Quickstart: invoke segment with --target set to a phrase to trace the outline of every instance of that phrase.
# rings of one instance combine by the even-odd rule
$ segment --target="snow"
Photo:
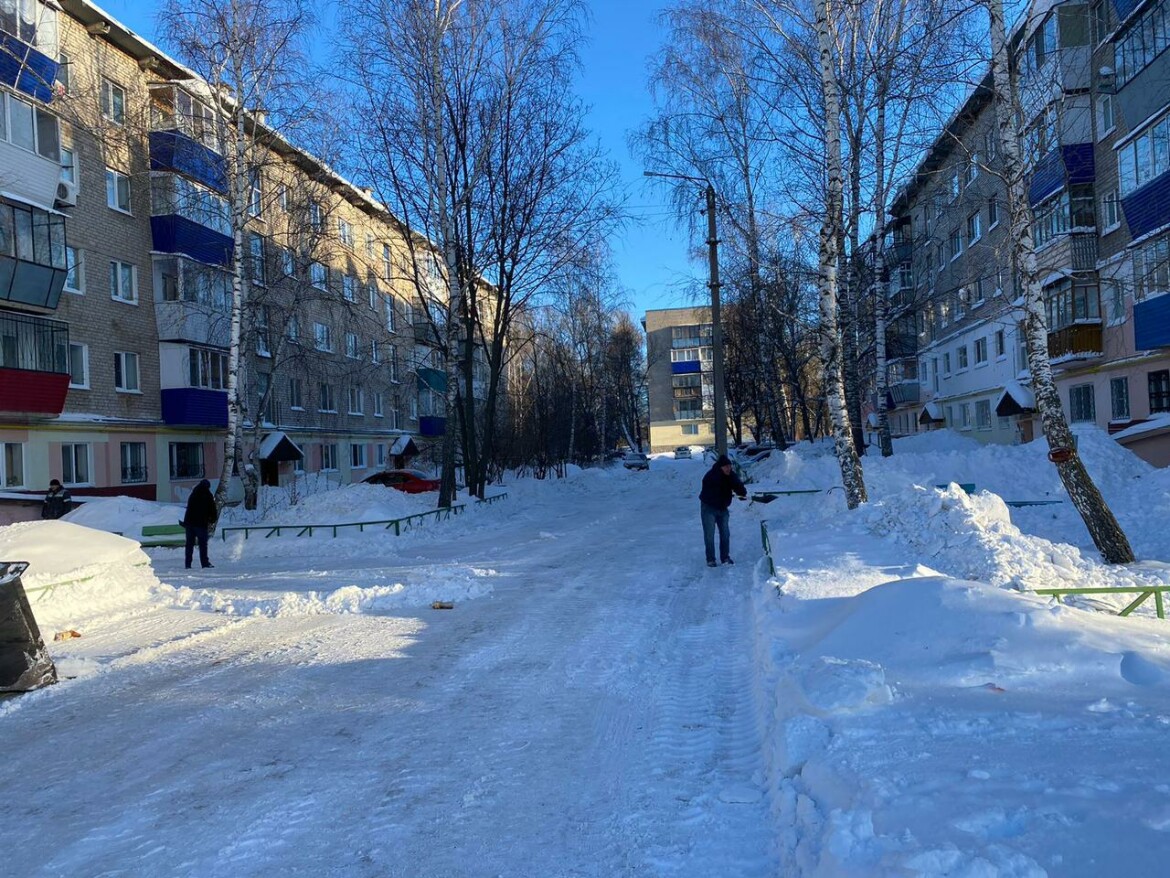
[[[11,875],[242,875],[1079,876],[1162,874],[1170,848],[1170,767],[1170,630],[1148,601],[1127,618],[1115,615],[1134,595],[1048,599],[1033,588],[1170,584],[1170,471],[1153,469],[1098,430],[1078,431],[1078,449],[1141,559],[1125,568],[1103,566],[1069,502],[1013,509],[1006,500],[1066,500],[1043,445],[983,446],[947,430],[896,441],[894,457],[863,459],[870,502],[849,513],[840,489],[732,507],[733,567],[705,568],[695,499],[707,462],[654,455],[649,472],[571,468],[563,480],[510,479],[507,500],[394,534],[381,528],[212,540],[212,570],[183,570],[181,550],[141,549],[133,537],[143,525],[177,522],[182,507],[123,498],[93,500],[63,519],[0,527],[0,559],[30,561],[23,582],[62,682],[0,701],[0,730],[12,754],[0,776],[12,793],[0,810]],[[377,486],[335,487],[323,481],[262,493],[260,510],[227,509],[224,525],[382,521],[433,508],[435,494],[411,496]],[[840,472],[827,444],[802,445],[744,465],[753,489],[833,489]],[[768,530],[775,576],[761,556],[760,526]]]

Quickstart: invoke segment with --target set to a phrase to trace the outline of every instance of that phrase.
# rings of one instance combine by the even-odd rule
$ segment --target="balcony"
[[[63,410],[70,380],[67,359],[69,347],[68,325],[62,322],[18,315],[0,315],[0,412],[24,416],[58,416]]]
[[[884,258],[888,266],[899,265],[910,261],[913,255],[913,246],[910,240],[902,238],[894,238],[887,242],[884,248]]]
[[[151,224],[154,251],[165,253],[182,254],[205,264],[228,266],[231,262],[234,248],[227,202],[212,191],[175,174],[155,174],[151,180],[152,213]]]
[[[45,103],[51,102],[53,97],[53,84],[56,80],[59,65],[57,61],[13,35],[0,31],[0,83]],[[34,9],[32,14],[36,15],[39,11]]]
[[[1080,233],[1073,233],[1068,235],[1071,268],[1075,272],[1095,271],[1098,257],[1098,237],[1095,232],[1090,234]]]
[[[1103,352],[1102,327],[1100,323],[1083,323],[1070,325],[1048,333],[1048,349],[1049,357],[1054,360],[1066,360],[1097,357]]]
[[[671,373],[675,375],[684,374],[698,373],[702,371],[702,364],[700,360],[690,360],[686,361],[677,361],[671,363]]]
[[[1170,295],[1162,295],[1134,303],[1134,325],[1135,347],[1138,351],[1154,350],[1170,346]]]
[[[437,437],[445,434],[446,422],[446,418],[437,416],[419,416],[419,435],[426,437]]]
[[[64,217],[33,206],[0,202],[0,300],[50,309],[57,307],[66,278],[66,245]]]
[[[702,397],[702,387],[675,387],[673,390],[673,398],[677,400],[682,399],[697,399]]]
[[[226,391],[192,387],[165,389],[161,390],[162,417],[167,425],[186,426],[226,427],[228,422],[227,395]]]
[[[181,131],[175,130],[156,130],[149,133],[151,171],[178,172],[221,194],[227,194],[226,164],[223,157]]]

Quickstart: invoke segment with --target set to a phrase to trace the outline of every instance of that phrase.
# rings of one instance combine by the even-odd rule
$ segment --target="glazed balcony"
[[[1101,323],[1089,323],[1073,324],[1048,333],[1048,347],[1049,357],[1054,360],[1067,360],[1099,357],[1103,351],[1103,336]]]
[[[22,315],[0,313],[0,414],[27,416],[58,416],[63,410],[70,381],[68,362],[69,342],[68,325],[62,322]]]

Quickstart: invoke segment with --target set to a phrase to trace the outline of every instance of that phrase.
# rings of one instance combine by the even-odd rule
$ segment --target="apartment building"
[[[1134,26],[1146,37],[1145,16],[1162,23],[1161,4],[1070,3],[1036,3],[1013,35],[1025,124],[1024,145],[1037,258],[1046,302],[1049,355],[1070,422],[1097,423],[1146,459],[1163,466],[1170,461],[1170,424],[1155,416],[1170,409],[1168,359],[1170,308],[1158,302],[1167,289],[1165,229],[1170,225],[1170,200],[1160,188],[1168,160],[1158,160],[1158,137],[1170,96],[1155,84],[1167,31],[1154,28],[1144,67],[1118,75],[1112,65],[1118,56],[1137,66],[1131,43]],[[994,107],[986,82],[972,93],[891,207],[893,229],[885,248],[897,321],[891,331],[902,355],[891,361],[890,419],[897,433],[947,426],[988,442],[1029,441],[1039,433],[1020,328],[1021,316],[1006,233],[1005,199],[999,170]]]
[[[128,494],[148,499],[179,500],[199,478],[218,476],[224,452],[233,250],[218,96],[191,72],[84,0],[0,5],[0,443],[0,483],[8,492],[39,491],[55,476],[75,494]],[[271,486],[308,474],[345,483],[358,480],[446,430],[442,411],[419,414],[419,394],[433,389],[433,354],[416,345],[415,322],[421,306],[407,270],[404,228],[381,205],[316,159],[250,121],[266,148],[252,175],[245,257],[242,382],[246,437],[241,457]]]
[[[650,427],[650,449],[652,453],[670,451],[682,445],[714,445],[713,327],[709,308],[676,308],[648,310],[641,322],[647,337],[647,386]]]

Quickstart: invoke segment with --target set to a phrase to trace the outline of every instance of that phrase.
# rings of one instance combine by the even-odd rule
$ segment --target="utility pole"
[[[644,171],[644,176],[686,180],[704,184],[705,188],[709,257],[709,285],[711,300],[712,335],[712,365],[715,447],[716,455],[727,454],[727,425],[724,377],[723,337],[720,314],[720,285],[718,271],[718,242],[716,220],[716,191],[709,179],[679,174]]]
[[[713,185],[708,180],[705,191],[707,208],[709,261],[709,284],[711,301],[713,356],[713,386],[715,449],[717,455],[727,454],[727,425],[724,383],[723,342],[720,312],[721,304],[718,268],[718,244],[716,220],[716,193]]]

